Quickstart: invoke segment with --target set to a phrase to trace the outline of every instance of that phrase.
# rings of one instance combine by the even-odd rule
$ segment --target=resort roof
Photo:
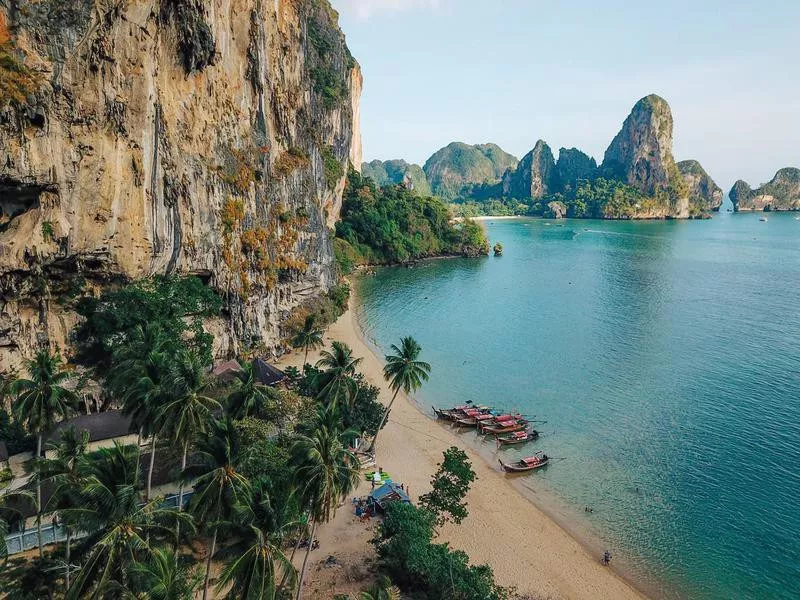
[[[216,364],[212,371],[212,375],[227,383],[234,380],[237,372],[241,372],[242,368],[240,364],[237,360],[234,359]]]
[[[388,482],[371,492],[369,499],[384,508],[390,503],[398,501],[406,503],[410,503],[410,499],[406,492],[393,482]]]
[[[282,381],[286,376],[284,373],[272,365],[261,359],[254,359],[252,364],[256,378],[264,385],[274,385]]]
[[[73,425],[77,431],[89,431],[90,442],[109,439],[127,435],[131,433],[131,417],[124,415],[121,411],[116,410],[81,416],[59,423],[47,440],[59,440],[60,432]]]

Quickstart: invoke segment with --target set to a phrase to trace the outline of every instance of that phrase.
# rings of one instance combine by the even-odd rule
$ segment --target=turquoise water
[[[542,449],[561,460],[530,476],[530,485],[547,490],[575,515],[577,522],[626,563],[637,579],[671,598],[800,598],[800,223],[790,214],[771,214],[765,224],[755,215],[721,214],[709,222],[487,221],[489,237],[505,245],[504,257],[432,261],[410,269],[390,267],[360,281],[361,317],[366,333],[384,350],[403,335],[414,335],[434,369],[432,380],[417,397],[422,405],[450,406],[468,399],[526,411],[549,421],[540,428],[546,435],[527,448],[504,451],[506,457]]]

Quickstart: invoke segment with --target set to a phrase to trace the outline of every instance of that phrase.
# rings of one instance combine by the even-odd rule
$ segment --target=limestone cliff
[[[362,174],[372,179],[379,186],[400,184],[422,196],[429,196],[433,193],[423,170],[418,164],[410,164],[401,159],[384,161],[376,160],[362,164]]]
[[[577,187],[580,180],[591,180],[597,176],[597,165],[595,159],[589,156],[577,148],[560,148],[559,154],[555,169],[555,175],[563,194],[571,194]]]
[[[689,199],[691,204],[704,212],[713,211],[718,211],[722,203],[723,197],[723,191],[713,180],[703,168],[697,160],[685,160],[677,163],[677,167],[688,187],[689,193]]]
[[[0,0],[0,17],[8,23],[27,65],[41,73],[42,86],[26,105],[7,105],[0,113],[0,366],[4,369],[40,345],[64,345],[75,318],[67,298],[107,284],[155,274],[188,273],[200,275],[224,296],[226,317],[212,325],[219,342],[218,352],[225,355],[251,344],[276,345],[282,320],[296,304],[332,286],[334,271],[329,230],[339,214],[347,164],[361,165],[357,117],[361,77],[327,0],[73,0]]]
[[[453,142],[432,155],[423,167],[433,193],[449,200],[455,198],[466,188],[472,185],[491,184],[498,182],[508,168],[516,166],[518,160],[494,144],[469,145],[459,142]]]
[[[541,138],[536,143],[533,150],[523,157],[515,169],[509,169],[503,177],[503,195],[512,198],[531,198],[535,200],[554,193],[558,191],[558,183],[556,179],[556,164],[551,149]]]
[[[735,183],[729,194],[735,211],[771,211],[800,210],[800,169],[788,167],[778,171],[771,181],[754,190],[745,182],[740,180]]]

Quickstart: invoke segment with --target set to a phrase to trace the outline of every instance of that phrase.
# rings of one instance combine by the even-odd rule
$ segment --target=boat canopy
[[[521,462],[527,465],[533,465],[538,464],[542,460],[538,457],[528,457],[521,459]]]

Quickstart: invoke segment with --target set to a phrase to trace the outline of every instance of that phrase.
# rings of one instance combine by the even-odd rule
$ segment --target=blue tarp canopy
[[[392,482],[388,482],[380,487],[372,491],[369,496],[369,501],[379,505],[383,510],[390,503],[398,501],[406,503],[410,503],[410,498],[400,486]]]

